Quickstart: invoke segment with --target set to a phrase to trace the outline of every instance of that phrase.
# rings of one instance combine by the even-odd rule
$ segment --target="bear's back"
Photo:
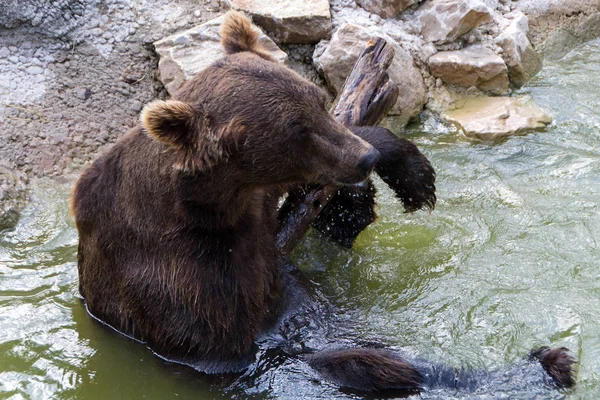
[[[274,214],[277,195],[266,190],[234,194],[230,205],[239,197],[249,197],[240,201],[256,204],[240,215],[236,226],[227,228],[218,226],[219,217],[212,205],[190,204],[193,199],[202,200],[202,194],[211,191],[228,192],[227,187],[215,188],[211,180],[184,174],[175,167],[168,148],[148,137],[141,127],[135,127],[83,172],[73,192],[72,208],[79,234],[78,262],[80,291],[91,314],[121,332],[148,343],[153,350],[169,358],[194,362],[195,357],[208,361],[216,369],[238,364],[252,347],[254,337],[262,329],[266,315],[279,296],[280,280],[277,268],[279,256],[273,241]],[[230,360],[221,364],[218,359]]]

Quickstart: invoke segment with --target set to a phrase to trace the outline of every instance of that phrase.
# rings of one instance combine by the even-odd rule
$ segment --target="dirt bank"
[[[145,0],[133,2],[129,0],[25,1],[8,0],[0,6],[0,159],[33,176],[57,175],[80,168],[83,163],[95,157],[103,146],[113,142],[133,124],[143,104],[162,94],[162,87],[154,77],[156,59],[151,43],[169,33],[195,25],[215,17],[219,10],[218,1],[166,0]]]

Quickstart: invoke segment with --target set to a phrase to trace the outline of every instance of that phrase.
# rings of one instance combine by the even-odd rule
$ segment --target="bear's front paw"
[[[385,154],[385,159],[381,160],[376,167],[375,170],[385,183],[389,185],[394,191],[396,195],[402,202],[406,212],[412,212],[422,209],[433,210],[437,201],[435,182],[436,174],[428,159],[424,156],[412,142],[398,137],[397,146],[393,149]]]

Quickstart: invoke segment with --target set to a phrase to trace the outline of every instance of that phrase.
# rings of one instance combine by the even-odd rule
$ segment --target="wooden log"
[[[360,55],[337,98],[330,112],[337,121],[346,126],[373,126],[378,124],[385,116],[395,103],[398,97],[398,88],[390,81],[387,71],[394,57],[394,51],[391,45],[381,38],[371,39]],[[280,221],[277,242],[279,247],[284,254],[291,252],[308,231],[318,214],[339,189],[336,185],[316,188],[299,188],[289,193],[288,198],[280,211]]]
[[[394,57],[393,47],[380,37],[367,43],[367,47],[363,50],[332,107],[332,115],[337,121],[346,126],[375,126],[383,119],[395,103],[398,97],[398,88],[391,83],[387,71]]]

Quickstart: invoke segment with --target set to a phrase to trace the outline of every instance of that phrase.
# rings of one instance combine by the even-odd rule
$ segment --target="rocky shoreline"
[[[77,171],[133,125],[143,105],[155,98],[165,98],[198,70],[220,56],[218,41],[219,16],[231,7],[246,12],[265,33],[263,40],[280,60],[331,92],[332,98],[339,90],[365,42],[372,37],[384,37],[394,45],[396,55],[389,74],[402,93],[393,111],[394,126],[401,127],[427,109],[452,122],[467,135],[485,139],[540,128],[552,120],[530,100],[508,95],[541,70],[542,58],[559,58],[576,45],[600,36],[600,0],[279,0],[206,0],[200,1],[132,0],[7,0],[0,4],[0,161],[0,180],[4,186],[0,210],[9,208],[7,198],[23,198],[7,188],[22,188],[28,177],[55,176]],[[482,117],[478,109],[471,111],[475,97],[488,107]]]

